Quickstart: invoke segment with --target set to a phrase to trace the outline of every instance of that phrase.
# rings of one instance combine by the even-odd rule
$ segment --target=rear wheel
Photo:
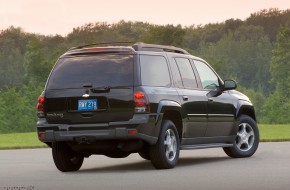
[[[168,169],[172,168],[177,164],[179,157],[180,144],[179,140],[179,136],[176,128],[173,122],[169,120],[164,120],[162,123],[161,129],[158,140],[156,144],[150,147],[150,158],[153,165],[156,169]]]
[[[246,115],[241,115],[240,119],[240,123],[238,127],[238,130],[235,142],[233,146],[234,147],[229,147],[223,148],[226,154],[231,157],[236,158],[249,157],[253,155],[256,151],[258,147],[259,143],[259,132],[258,127],[255,121],[250,117]]]
[[[82,165],[84,158],[83,156],[79,154],[74,151],[64,142],[55,142],[53,143],[52,144],[52,153],[54,162],[56,166],[60,171],[65,172],[74,171],[78,171]]]

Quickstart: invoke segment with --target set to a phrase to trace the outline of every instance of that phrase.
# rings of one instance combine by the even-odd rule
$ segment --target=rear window
[[[60,59],[57,63],[50,77],[47,88],[50,89],[77,88],[82,88],[84,84],[91,84],[95,87],[114,86],[133,86],[133,55],[106,54],[96,54],[98,55],[83,56],[65,57]]]

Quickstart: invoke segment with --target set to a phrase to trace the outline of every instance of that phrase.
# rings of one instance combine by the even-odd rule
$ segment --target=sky
[[[0,31],[5,29],[11,26],[23,28],[24,32],[29,32],[47,35],[53,35],[58,34],[64,36],[73,31],[73,28],[89,23],[102,22],[115,23],[121,20],[130,21],[140,21],[163,25],[168,24],[187,26],[221,22],[231,18],[244,20],[253,13],[263,9],[276,8],[283,10],[290,9],[290,0],[176,0],[87,0],[0,0]]]

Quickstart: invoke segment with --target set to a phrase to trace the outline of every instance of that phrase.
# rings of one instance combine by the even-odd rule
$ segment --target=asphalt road
[[[237,190],[290,190],[290,142],[283,142],[279,143],[260,143],[259,149],[253,157],[242,159],[234,159],[227,157],[225,153],[220,149],[193,150],[181,151],[180,159],[178,164],[174,169],[168,170],[155,170],[149,161],[144,160],[135,153],[126,158],[122,159],[114,159],[103,156],[92,156],[85,161],[80,171],[71,173],[62,173],[58,171],[54,165],[51,154],[51,149],[0,150],[0,190],[17,189],[23,190],[30,189],[38,190],[47,189],[71,189],[84,190],[88,189],[101,190],[151,190],[156,189],[160,190],[181,189],[201,190],[203,189],[228,190],[232,189]]]

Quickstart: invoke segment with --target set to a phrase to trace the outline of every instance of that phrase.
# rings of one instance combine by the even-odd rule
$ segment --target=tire
[[[150,157],[149,148],[145,147],[147,148],[145,148],[142,150],[137,153],[142,157],[142,158],[146,160],[150,160]]]
[[[239,119],[240,119],[240,124],[239,122],[238,130],[235,142],[233,146],[234,147],[227,147],[223,148],[225,153],[229,156],[233,158],[238,158],[249,157],[253,155],[256,151],[258,147],[259,143],[259,132],[257,124],[250,116],[246,115],[241,115]]]
[[[84,157],[81,155],[75,152],[64,142],[53,142],[52,145],[52,151],[53,159],[55,164],[58,169],[59,170],[63,172],[78,171],[82,165],[83,163]]]
[[[179,157],[180,145],[179,136],[176,128],[173,122],[169,120],[164,120],[161,125],[161,129],[158,140],[156,144],[150,147],[149,152],[150,158],[153,165],[156,169],[168,169],[172,168],[177,164]]]

